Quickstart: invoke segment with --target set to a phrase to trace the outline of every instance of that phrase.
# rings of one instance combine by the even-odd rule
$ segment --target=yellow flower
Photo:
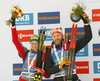
[[[22,16],[21,15],[21,13],[18,13],[18,17]]]
[[[17,10],[14,8],[11,9],[12,13],[13,12]]]
[[[84,6],[80,5],[81,8],[84,8],[82,7]]]
[[[18,13],[19,11],[17,8],[16,12]]]
[[[74,11],[71,11],[71,13],[74,13]]]
[[[79,5],[74,5],[74,9],[76,9],[78,6]]]
[[[18,10],[21,8],[17,7]]]
[[[21,13],[22,14],[23,14],[22,10]]]

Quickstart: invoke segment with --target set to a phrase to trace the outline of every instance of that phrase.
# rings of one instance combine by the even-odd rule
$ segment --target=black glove
[[[14,25],[15,27],[15,18],[11,18],[12,20],[12,24],[11,22],[13,28]]]
[[[72,80],[74,81],[78,80],[78,78],[77,74],[73,74]]]
[[[88,16],[84,18],[85,17],[80,15],[80,17],[83,21],[84,24],[89,23],[86,19],[87,18],[88,20]],[[82,13],[85,14],[85,12]]]

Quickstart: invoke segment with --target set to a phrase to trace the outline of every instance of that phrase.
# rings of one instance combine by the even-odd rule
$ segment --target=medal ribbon
[[[36,58],[37,54],[34,56],[29,66],[30,57],[30,53],[29,51],[28,58],[28,73],[30,73],[30,69],[33,64],[33,63]]]
[[[62,46],[61,57],[61,62],[59,59],[55,46],[55,43],[54,46],[54,51],[57,59],[60,65],[63,60],[63,48]]]

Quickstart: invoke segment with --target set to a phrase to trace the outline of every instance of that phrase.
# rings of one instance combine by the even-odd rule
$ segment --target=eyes
[[[38,45],[38,43],[31,43],[31,45]]]
[[[59,37],[61,35],[57,34],[59,35],[55,35],[52,37]]]

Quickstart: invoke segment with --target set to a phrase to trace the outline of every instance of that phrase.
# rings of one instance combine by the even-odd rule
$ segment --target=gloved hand
[[[40,73],[44,75],[45,73],[46,72],[42,69],[38,67],[34,67],[37,69],[35,69],[35,73],[38,73],[36,74]]]
[[[12,20],[12,24],[11,22],[13,28],[14,25],[15,27],[15,18],[11,18]]]
[[[89,19],[89,18],[85,12],[83,12],[83,17],[81,14],[80,17],[83,21],[84,24],[86,24],[90,22],[86,20]]]
[[[78,78],[77,74],[73,74],[73,78],[72,76],[73,81],[79,80],[78,79]]]
[[[62,67],[63,68],[64,65],[70,65],[71,63],[70,59],[67,59],[63,60],[63,62],[59,65],[61,70]]]

